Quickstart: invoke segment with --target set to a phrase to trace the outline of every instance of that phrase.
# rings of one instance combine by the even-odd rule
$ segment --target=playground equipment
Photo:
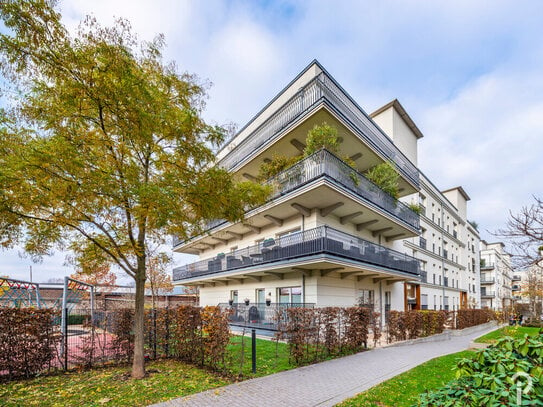
[[[39,284],[27,281],[12,279],[4,277],[0,277],[0,307],[11,307],[15,308],[26,307],[34,307],[41,308],[41,300],[39,288]]]

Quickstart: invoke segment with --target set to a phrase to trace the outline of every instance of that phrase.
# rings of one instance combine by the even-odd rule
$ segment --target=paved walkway
[[[340,402],[433,358],[467,349],[472,340],[496,328],[485,326],[475,330],[472,328],[458,336],[453,336],[449,339],[437,341],[379,348],[366,352],[274,374],[269,376],[253,379],[154,405],[156,407],[193,406],[241,406],[277,407],[284,406],[332,406]]]

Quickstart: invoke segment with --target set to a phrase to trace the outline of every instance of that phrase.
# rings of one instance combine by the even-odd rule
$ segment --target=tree
[[[134,324],[135,337],[132,377],[144,377],[144,293],[147,276],[147,247],[163,243],[169,234],[185,239],[200,233],[206,221],[217,218],[239,221],[247,208],[264,202],[270,189],[249,182],[237,183],[227,171],[213,165],[215,157],[211,148],[222,140],[224,132],[220,127],[207,124],[201,117],[206,89],[194,75],[180,74],[175,64],[162,61],[163,36],[149,43],[139,43],[126,20],[118,20],[113,27],[101,27],[94,18],[87,17],[73,36],[63,26],[54,0],[15,0],[0,3],[0,17],[8,32],[0,35],[1,67],[11,95],[10,108],[0,115],[0,244],[7,248],[21,242],[29,254],[37,256],[47,254],[54,247],[69,248],[75,257],[85,262],[90,257],[96,263],[113,264],[134,279],[136,289]]]
[[[543,200],[534,196],[535,202],[528,206],[524,206],[518,214],[515,214],[510,211],[510,216],[507,222],[505,229],[498,230],[496,234],[509,240],[514,250],[513,258],[519,267],[527,267],[536,266],[543,267]]]
[[[523,272],[527,274],[521,283],[521,295],[527,298],[529,306],[531,317],[538,320],[543,312],[543,268],[535,265]]]
[[[173,291],[173,286],[171,278],[167,272],[167,268],[171,263],[171,258],[164,253],[159,253],[158,255],[152,256],[148,256],[147,271],[147,280],[146,287],[151,290],[152,300],[152,309],[156,309],[156,300],[160,292],[169,292]]]
[[[112,288],[116,283],[116,276],[111,270],[111,265],[108,263],[102,264],[91,270],[79,270],[72,274],[70,277],[77,280],[102,288],[101,291],[108,290],[108,287]]]

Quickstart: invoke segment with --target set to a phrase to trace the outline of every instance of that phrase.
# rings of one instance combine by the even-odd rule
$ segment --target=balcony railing
[[[480,283],[483,284],[494,284],[495,282],[495,278],[481,278]]]
[[[175,281],[240,269],[289,260],[312,255],[329,254],[413,275],[415,277],[419,277],[419,263],[417,259],[407,255],[326,226],[322,226],[302,232],[295,233],[278,239],[269,239],[259,244],[225,254],[221,254],[213,258],[203,260],[173,269],[173,277]]]
[[[486,269],[493,269],[494,267],[494,263],[482,263],[481,262],[480,267],[481,270]]]
[[[493,291],[487,291],[485,292],[481,292],[481,298],[494,298],[495,296],[495,292]]]
[[[394,162],[397,166],[400,172],[416,186],[419,187],[419,173],[417,169],[379,128],[374,124],[354,101],[325,73],[321,73],[305,85],[280,108],[267,119],[219,162],[220,166],[231,169],[244,160],[261,146],[278,137],[281,131],[293,123],[320,103],[326,101],[333,109],[356,129],[358,135],[370,146],[381,153],[385,158]],[[222,146],[221,150],[228,147],[229,143],[235,139],[230,139]]]
[[[419,237],[419,246],[423,249],[427,249],[427,242],[425,238],[421,237]]]
[[[346,164],[332,153],[323,149],[304,159],[267,181],[273,187],[273,191],[269,199],[270,201],[294,190],[310,182],[322,177],[328,178],[354,193],[361,198],[371,206],[379,208],[411,227],[418,230],[420,223],[420,216],[402,202],[392,197],[370,181],[362,174]],[[206,225],[202,230],[207,231],[228,222],[224,220],[214,220]],[[178,239],[174,238],[173,246],[183,242]]]

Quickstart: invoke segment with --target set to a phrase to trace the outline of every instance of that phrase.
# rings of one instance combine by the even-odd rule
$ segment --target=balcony
[[[317,255],[331,255],[360,262],[366,264],[385,268],[392,271],[406,273],[415,278],[419,278],[419,264],[417,259],[396,251],[334,229],[327,226],[322,226],[294,234],[278,239],[270,239],[256,245],[234,251],[226,255],[222,254],[214,258],[203,260],[173,269],[173,280],[177,281],[218,274],[227,271],[248,269],[270,264]]]
[[[326,179],[354,194],[373,210],[382,211],[407,227],[418,231],[420,219],[419,215],[402,202],[397,200],[383,191],[357,171],[345,163],[333,154],[326,150],[320,150],[270,179],[266,183],[272,185],[273,191],[268,201],[281,197],[319,179]],[[227,224],[227,220],[216,220],[209,223],[202,229],[206,232],[210,232],[214,228]],[[174,247],[184,242],[174,237],[173,243]]]
[[[495,298],[495,292],[493,291],[487,291],[485,292],[481,292],[481,298]]]
[[[494,269],[494,263],[488,263],[482,262],[480,265],[480,269],[483,270],[489,270]]]
[[[419,245],[421,248],[426,250],[427,248],[427,242],[425,238],[421,237],[419,237]]]
[[[522,279],[520,275],[513,275],[512,280],[513,281],[521,281],[521,279]]]
[[[481,277],[480,283],[483,284],[494,284],[495,282],[495,278]]]
[[[257,152],[279,139],[284,131],[295,124],[300,122],[318,106],[324,103],[345,122],[353,128],[358,137],[380,155],[383,159],[393,161],[397,166],[401,175],[418,189],[419,185],[419,173],[417,169],[393,143],[391,139],[382,132],[361,109],[330,76],[323,72],[310,81],[297,92],[282,106],[238,144],[234,144],[236,136],[226,141],[217,154],[221,157],[219,164],[229,170],[234,169]],[[228,148],[232,149],[227,154],[221,154]]]

